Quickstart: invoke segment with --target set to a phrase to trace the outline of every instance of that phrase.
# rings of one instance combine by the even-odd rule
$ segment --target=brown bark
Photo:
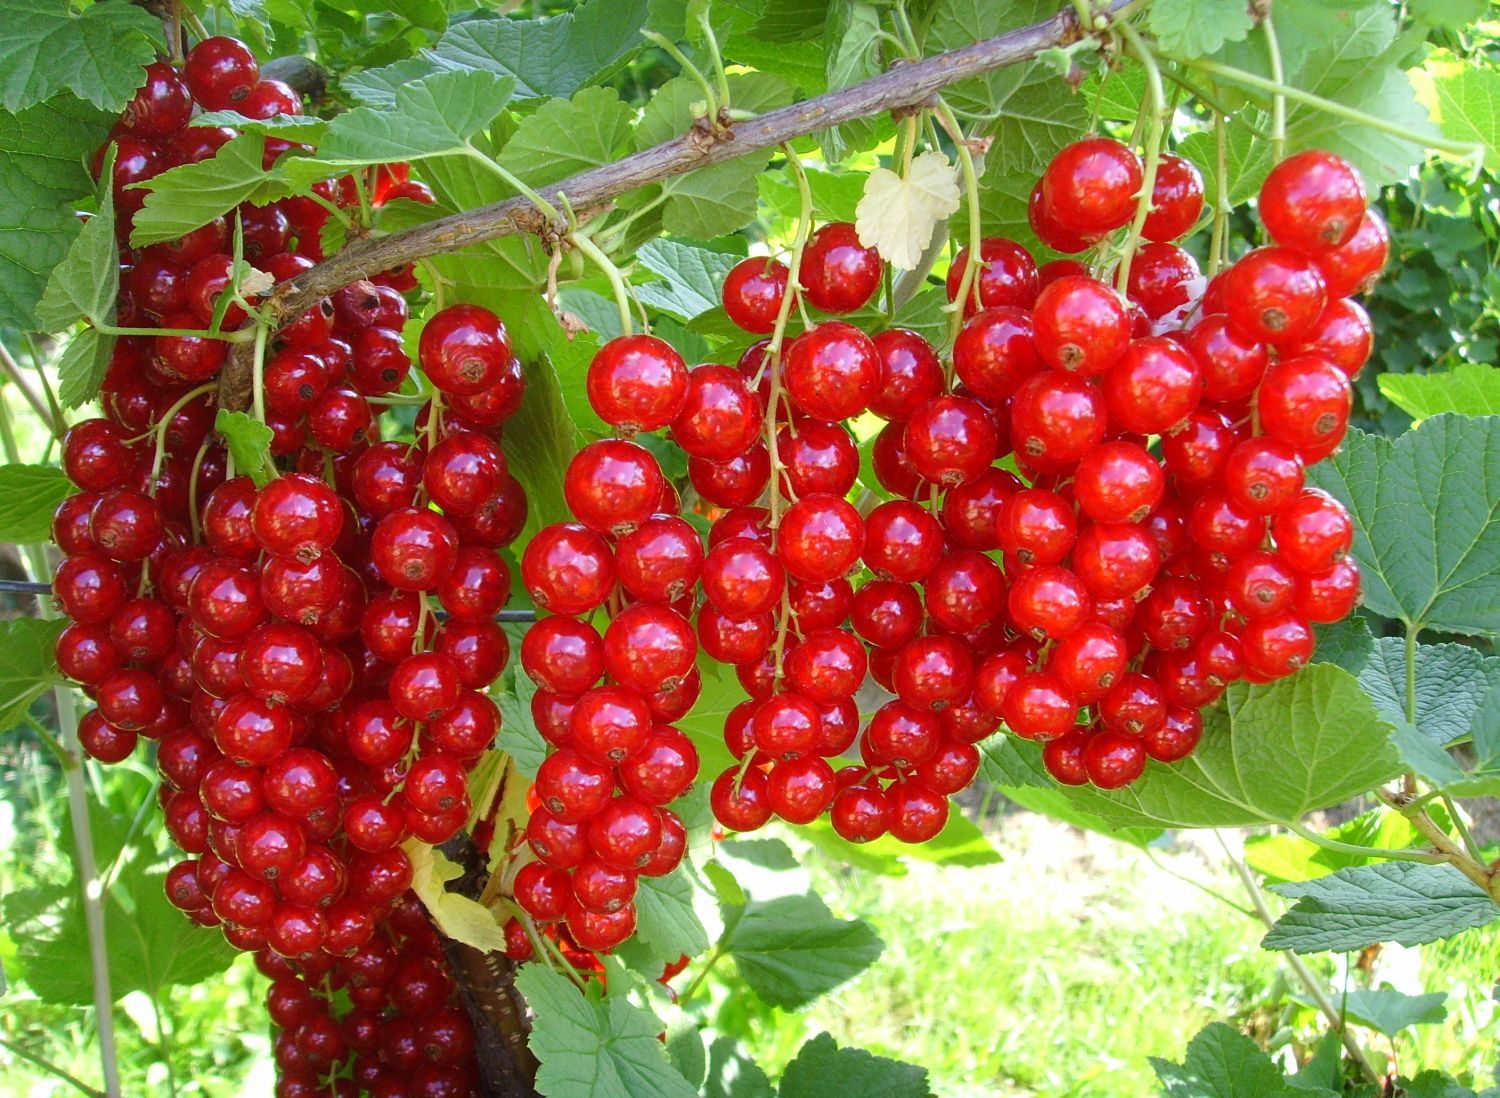
[[[1083,35],[1070,7],[1041,23],[896,67],[870,80],[715,130],[696,129],[680,137],[541,189],[541,194],[555,205],[563,193],[577,210],[600,208],[632,190],[705,166],[771,148],[819,130],[877,114],[922,106],[946,86],[1033,58],[1048,48],[1070,43]],[[317,300],[358,279],[423,258],[516,233],[541,233],[552,229],[543,214],[522,196],[484,207],[455,214],[398,233],[355,241],[311,270],[278,286],[269,298],[274,326],[301,314]],[[248,344],[235,345],[220,379],[219,405],[242,410],[250,403],[253,352]],[[1124,4],[1114,0],[1104,18]]]

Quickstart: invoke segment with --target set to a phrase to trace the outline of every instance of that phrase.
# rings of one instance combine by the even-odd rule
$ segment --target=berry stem
[[[972,291],[977,294],[978,282],[978,270],[981,263],[983,229],[979,195],[978,176],[971,151],[952,109],[943,98],[939,96],[935,109],[936,115],[954,143],[963,177],[969,224],[969,256],[952,308],[947,345],[951,349],[963,324],[965,312],[964,304]],[[944,355],[949,387],[953,382],[951,355]]]
[[[167,428],[175,415],[194,399],[216,389],[216,383],[210,382],[190,390],[175,401],[159,418],[155,433],[155,444],[152,468],[152,481],[150,494],[155,497],[156,480],[160,473],[164,459]]]
[[[631,335],[634,330],[630,298],[621,272],[600,247],[587,235],[580,232],[569,236],[568,241],[594,263],[610,283],[619,313],[622,335]]]
[[[780,519],[780,478],[783,466],[778,451],[777,415],[782,395],[781,378],[782,347],[793,301],[802,297],[798,280],[803,251],[810,233],[813,216],[813,202],[809,183],[799,159],[790,146],[784,146],[787,165],[797,186],[800,200],[799,217],[790,257],[787,289],[781,301],[765,358],[771,372],[765,422],[765,431],[771,471],[771,487],[769,497],[769,524],[774,538]]]
[[[1121,250],[1116,277],[1116,289],[1124,297],[1128,285],[1131,265],[1146,221],[1151,211],[1153,194],[1161,152],[1164,115],[1166,105],[1161,73],[1149,46],[1130,23],[1121,22],[1118,30],[1146,71],[1149,109],[1145,142],[1145,159],[1141,190],[1134,219]]]
[[[254,348],[252,364],[252,407],[254,419],[264,424],[266,418],[265,409],[264,361],[269,325],[263,321],[258,321],[254,330]]]
[[[1219,270],[1224,260],[1227,243],[1227,223],[1230,210],[1228,190],[1227,146],[1227,130],[1225,114],[1215,109],[1213,122],[1215,142],[1215,206],[1212,222],[1210,247],[1208,257],[1208,275],[1211,279]]]
[[[1279,163],[1284,157],[1286,133],[1286,95],[1278,91],[1272,98],[1272,161]],[[1268,8],[1263,15],[1261,26],[1264,32],[1273,80],[1280,85],[1285,85],[1284,63],[1274,25],[1273,12]]]
[[[1360,125],[1372,128],[1426,148],[1482,163],[1483,147],[1477,144],[1449,139],[1429,133],[1422,133],[1399,124],[1282,83],[1214,61],[1202,58],[1183,59],[1169,58],[1179,64],[1236,84],[1273,94],[1279,94],[1288,99]]]

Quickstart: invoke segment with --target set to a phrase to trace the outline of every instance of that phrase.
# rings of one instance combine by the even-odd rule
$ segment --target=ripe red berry
[[[881,389],[880,358],[875,346],[862,331],[844,322],[828,321],[810,328],[789,344],[783,369],[786,392],[794,405],[809,416],[832,421],[853,418],[865,410]]]
[[[601,417],[628,437],[640,431],[655,431],[670,424],[681,411],[688,394],[689,374],[681,356],[664,340],[648,335],[631,335],[614,338],[601,348],[590,364],[587,377],[589,403]]]
[[[1271,238],[1279,244],[1306,252],[1320,252],[1344,244],[1355,232],[1364,214],[1367,201],[1363,185],[1355,169],[1346,161],[1332,153],[1309,150],[1294,154],[1274,166],[1262,185],[1259,195],[1259,213]]]
[[[510,339],[502,321],[486,309],[474,305],[460,304],[447,307],[431,317],[423,328],[419,342],[419,356],[423,369],[436,387],[443,392],[460,395],[475,395],[499,383],[509,367],[512,356]]]
[[[1141,231],[1146,240],[1170,243],[1186,235],[1196,223],[1204,204],[1204,188],[1201,174],[1192,161],[1167,153],[1160,158],[1152,193],[1151,208]]]
[[[979,309],[989,309],[1003,306],[1026,310],[1031,308],[1040,289],[1037,265],[1028,251],[1015,241],[999,237],[988,237],[981,241],[980,252],[981,264],[972,279],[971,299],[965,303],[965,316],[971,316]],[[956,298],[970,258],[969,247],[963,247],[955,258],[946,276],[946,289],[950,302]]]
[[[865,305],[879,287],[884,266],[877,251],[861,244],[854,225],[847,222],[834,222],[822,226],[811,235],[804,248],[798,272],[798,280],[809,303],[825,313],[842,314],[856,311]]]
[[[764,334],[772,332],[786,292],[789,273],[785,265],[777,261],[763,258],[751,258],[740,261],[726,276],[722,289],[722,302],[728,316],[737,326],[751,333]]]
[[[1312,328],[1325,306],[1328,295],[1323,277],[1314,263],[1299,253],[1280,247],[1263,247],[1242,256],[1228,271],[1224,292],[1227,313],[1231,324],[1241,337],[1252,341],[1276,344],[1290,344],[1302,338]]]
[[[1040,183],[1042,199],[1049,214],[1067,229],[1080,234],[1101,234],[1123,226],[1134,216],[1138,192],[1143,184],[1140,162],[1132,151],[1116,141],[1100,136],[1075,142],[1059,152],[1044,170]]]
[[[1130,326],[1124,304],[1112,288],[1094,279],[1085,277],[1064,277],[1049,284],[1039,295],[1032,313],[1036,349],[1044,362],[1056,369],[1087,376],[1098,375],[1108,370],[1126,347],[1130,334]]]

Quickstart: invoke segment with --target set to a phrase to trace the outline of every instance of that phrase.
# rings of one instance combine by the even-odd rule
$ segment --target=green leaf
[[[693,907],[693,885],[684,868],[680,866],[666,877],[638,877],[635,901],[637,913],[637,936],[658,961],[673,961],[683,955],[696,956],[707,950],[710,944],[708,934]]]
[[[1440,747],[1468,735],[1480,705],[1493,686],[1500,686],[1500,658],[1486,657],[1475,648],[1458,644],[1418,645],[1415,672],[1415,729]],[[1406,662],[1404,642],[1398,637],[1377,639],[1372,656],[1359,677],[1360,684],[1373,699],[1383,718],[1393,726],[1406,722]]]
[[[250,118],[232,110],[222,110],[195,115],[190,124],[194,126],[230,127],[241,133],[257,133],[293,141],[317,143],[327,131],[328,121],[314,116],[302,115],[276,115],[263,119]]]
[[[1434,374],[1382,374],[1376,379],[1383,396],[1418,420],[1445,413],[1478,416],[1500,415],[1500,369],[1484,363],[1465,362],[1448,371]]]
[[[71,244],[65,257],[52,271],[36,308],[36,324],[43,331],[56,334],[82,319],[101,328],[113,322],[119,289],[120,259],[115,237],[115,220],[110,188],[102,187],[100,210],[86,222]]]
[[[65,95],[14,114],[0,112],[0,325],[33,331],[37,326],[33,313],[51,270],[64,258],[82,226],[74,211],[76,202],[96,189],[84,164],[106,137],[110,118],[71,96]]]
[[[834,0],[829,4],[824,31],[825,80],[827,92],[837,91],[874,77],[882,71],[879,35],[881,31],[880,14],[876,6],[863,0]],[[845,160],[852,153],[866,151],[878,141],[876,119],[859,119],[818,133],[815,138],[823,149],[825,161],[832,164]]]
[[[261,166],[265,139],[260,134],[245,134],[232,139],[206,160],[174,168],[148,181],[144,207],[134,217],[131,241],[137,246],[175,239],[231,211],[242,202],[263,202],[287,196],[296,189],[275,178]],[[278,164],[279,172],[290,161]]]
[[[805,1043],[785,1069],[779,1089],[780,1098],[824,1098],[836,1094],[843,1098],[927,1098],[931,1093],[925,1068],[875,1055],[858,1048],[839,1048],[832,1036],[824,1031]]]
[[[570,11],[540,19],[518,20],[503,18],[474,19],[452,26],[432,51],[439,63],[515,76],[516,97],[568,97],[584,85],[601,82],[617,71],[643,43],[639,32],[645,21],[648,0],[590,0]]]
[[[1489,0],[1413,0],[1408,5],[1408,12],[1415,19],[1433,26],[1457,30],[1482,18],[1489,8]]]
[[[1088,129],[1090,104],[1085,97],[1074,94],[1045,63],[1033,61],[1011,66],[980,78],[962,82],[945,91],[944,95],[954,106],[995,120],[989,132],[996,140],[985,158],[986,175],[1031,175],[1027,190],[1053,154]],[[1055,14],[1057,5],[1047,0],[1028,0],[1000,5],[986,0],[940,0],[934,11],[926,43],[928,51],[949,50],[1039,22]]]
[[[822,170],[805,167],[816,217],[825,221],[854,221],[858,204],[863,194],[867,173]],[[800,197],[795,183],[783,172],[764,172],[757,178],[761,201],[779,216],[790,219],[798,218],[800,210]]]
[[[1409,995],[1393,989],[1384,988],[1376,990],[1351,990],[1339,996],[1335,1002],[1355,1023],[1375,1029],[1389,1037],[1393,1038],[1406,1028],[1417,1025],[1442,1023],[1447,1017],[1446,992]]]
[[[1400,766],[1390,742],[1391,729],[1352,675],[1330,664],[1314,664],[1287,678],[1262,686],[1235,684],[1226,692],[1224,704],[1206,711],[1203,740],[1190,758],[1171,765],[1150,764],[1143,778],[1127,789],[1107,793],[1084,788],[1062,790],[1070,804],[1115,826],[1235,827],[1298,821],[1306,813],[1344,801],[1395,775]]]
[[[1309,470],[1309,481],[1335,494],[1349,509],[1355,520],[1354,554],[1362,569],[1365,605],[1377,613],[1417,626],[1468,634],[1500,632],[1500,417],[1472,418],[1440,414],[1393,441],[1353,429],[1342,451]]]
[[[41,544],[50,541],[52,515],[58,504],[75,490],[61,469],[49,466],[17,464],[0,466],[0,528],[7,542],[17,545]]]
[[[598,997],[597,984],[588,998],[566,978],[545,965],[526,965],[516,974],[515,983],[535,1014],[528,1045],[541,1063],[536,1080],[537,1089],[551,1098],[633,1098],[647,1094],[663,1098],[696,1098],[697,1092],[670,1063],[657,1036],[661,1027],[654,1017],[622,996]]]
[[[538,769],[548,752],[548,746],[536,727],[531,708],[531,700],[537,691],[536,683],[513,666],[506,674],[497,701],[501,715],[501,726],[496,745],[512,758],[520,772],[529,779],[534,779]]]
[[[10,114],[32,107],[65,90],[103,110],[117,111],[126,105],[144,81],[144,67],[155,59],[162,42],[160,21],[144,9],[121,0],[112,0],[86,5],[75,15],[68,0],[4,0],[0,13],[0,105]]]
[[[216,415],[214,428],[225,440],[238,473],[251,476],[259,487],[263,487],[277,476],[270,449],[275,434],[271,428],[246,413],[219,409]]]
[[[1330,849],[1294,834],[1261,834],[1248,837],[1245,843],[1245,861],[1267,878],[1280,881],[1298,881],[1325,876],[1340,869],[1367,864],[1380,859],[1345,851]],[[1340,843],[1376,849],[1405,849],[1424,846],[1426,841],[1406,816],[1385,807],[1360,814],[1337,827],[1321,832],[1325,837]]]
[[[106,336],[92,328],[84,328],[73,335],[58,361],[59,388],[58,396],[63,408],[76,409],[94,399],[98,394],[108,367],[115,340],[114,336]]]
[[[135,990],[157,997],[170,985],[195,985],[226,970],[237,954],[220,935],[205,934],[167,900],[161,874],[147,869],[141,857],[130,858],[105,894],[105,921],[111,993],[118,999]],[[93,1002],[86,924],[77,889],[65,887],[8,894],[2,904],[7,927],[16,934],[29,988],[45,1001],[77,1006]]]
[[[50,621],[28,618],[13,618],[0,621],[0,732],[9,731],[21,722],[36,699],[63,680],[57,666],[53,651],[57,638],[67,623],[61,619]]]
[[[1272,886],[1274,891],[1297,900],[1262,939],[1263,948],[1308,953],[1329,951],[1346,952],[1389,940],[1408,946],[1449,938],[1471,928],[1486,925],[1500,915],[1500,910],[1483,891],[1450,866],[1407,862],[1390,862],[1349,868],[1316,880]]]
[[[1317,644],[1312,662],[1334,664],[1357,676],[1365,667],[1373,653],[1375,640],[1364,617],[1351,617],[1329,625],[1315,626]]]
[[[1500,687],[1495,687],[1482,701],[1472,724],[1473,741],[1471,750],[1461,758],[1445,751],[1432,740],[1407,727],[1398,728],[1395,742],[1406,766],[1435,788],[1456,796],[1500,797]]]
[[[1254,25],[1248,6],[1236,0],[1157,0],[1147,10],[1147,25],[1163,51],[1180,57],[1193,58],[1215,53],[1227,42],[1244,40]]]
[[[676,240],[658,238],[639,249],[635,256],[643,266],[663,280],[636,286],[635,293],[648,306],[674,315],[685,321],[719,308],[721,304],[720,288],[728,272],[744,257],[739,254],[723,252]]]
[[[765,901],[753,900],[742,908],[727,908],[724,913],[726,929],[721,945],[734,959],[742,979],[765,1002],[788,1010],[804,1005],[863,971],[879,957],[884,945],[871,927],[862,921],[836,919],[818,896],[810,893]]]
[[[729,1037],[719,1036],[710,1044],[707,1076],[703,1090],[704,1098],[773,1098],[774,1091],[764,1071],[746,1055],[740,1043]]]
[[[1288,1086],[1281,1070],[1253,1040],[1223,1023],[1215,1022],[1202,1029],[1188,1044],[1184,1061],[1180,1066],[1156,1057],[1148,1059],[1169,1096],[1186,1098],[1267,1098],[1280,1095]]]
[[[503,108],[514,90],[514,78],[480,70],[462,70],[434,73],[396,89],[393,109],[359,107],[332,120],[315,159],[288,160],[277,167],[292,179],[314,178],[331,173],[328,169],[398,161],[411,161],[463,151],[468,141],[486,127]]]
[[[533,114],[521,120],[516,132],[506,143],[498,159],[500,165],[534,188],[557,181],[578,172],[612,162],[630,140],[633,112],[611,88],[585,88],[568,100],[548,100]]]

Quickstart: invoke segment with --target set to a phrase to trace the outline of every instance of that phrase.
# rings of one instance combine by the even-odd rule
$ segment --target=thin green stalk
[[[1134,220],[1121,250],[1115,286],[1122,296],[1126,293],[1132,263],[1146,220],[1150,213],[1158,166],[1160,161],[1166,103],[1160,70],[1150,48],[1139,33],[1128,23],[1119,23],[1118,29],[1146,70],[1149,108],[1145,144],[1146,154],[1141,191]]]
[[[1230,210],[1227,175],[1227,130],[1225,114],[1216,110],[1214,116],[1216,186],[1215,202],[1208,259],[1208,274],[1210,278],[1217,274],[1226,257],[1227,239],[1227,223]]]
[[[24,1060],[46,1073],[68,1084],[90,1098],[107,1098],[104,1092],[94,1088],[63,1069],[31,1053],[25,1049],[1,1037],[0,1046],[19,1058]]]
[[[269,325],[263,321],[256,324],[252,376],[252,405],[254,418],[262,423],[266,420],[265,404],[264,359],[269,330]]]
[[[978,185],[978,175],[971,152],[958,121],[946,101],[939,97],[935,110],[939,120],[955,145],[963,177],[969,224],[969,256],[953,306],[949,327],[948,348],[953,347],[964,321],[965,307],[971,291],[977,292],[979,267],[981,262],[983,231]],[[944,356],[947,369],[951,370],[951,356]]]
[[[1474,158],[1482,157],[1483,149],[1478,145],[1421,133],[1391,121],[1321,97],[1290,85],[1282,84],[1248,72],[1204,58],[1181,59],[1173,58],[1179,64],[1243,86],[1273,94],[1280,94],[1291,100],[1357,124],[1369,127],[1424,147],[1461,157]]]
[[[1367,847],[1331,839],[1296,821],[1287,825],[1295,834],[1320,847],[1333,852],[1365,857],[1436,864],[1445,860],[1442,856],[1430,850],[1415,848],[1392,849]]]
[[[4,343],[0,343],[0,371],[17,389],[40,420],[49,427],[56,436],[66,431],[67,426],[56,406],[49,407],[27,383],[18,363]],[[36,372],[41,373],[40,366]]]
[[[166,1068],[169,1093],[175,1098],[178,1092],[175,1068],[173,1062],[173,1043],[166,1017],[167,1012],[162,1010],[156,993],[153,989],[150,999],[157,1029],[159,1055]]]
[[[554,205],[508,170],[467,142],[463,147],[463,154],[484,167],[529,201],[552,222],[563,222],[563,216]]]
[[[42,364],[42,357],[32,335],[28,333],[24,336],[30,357],[45,398],[52,412],[52,421],[66,426],[67,421],[59,402]]]
[[[1279,85],[1286,85],[1282,54],[1274,26],[1273,13],[1268,7],[1264,13],[1261,24],[1265,35],[1273,81]],[[1286,95],[1278,91],[1272,98],[1272,162],[1280,162],[1284,157],[1286,126]]]
[[[730,91],[721,51],[710,20],[711,5],[705,4],[699,9],[698,22],[704,36],[706,46],[710,55],[717,84],[719,111],[728,108],[731,102]]]
[[[703,93],[706,106],[707,117],[711,124],[717,125],[717,112],[719,107],[718,94],[705,75],[670,39],[656,31],[643,31],[642,36],[666,52],[699,87]]]
[[[1416,667],[1418,626],[1408,623],[1405,633],[1405,712],[1407,723],[1415,727],[1416,723]],[[1408,797],[1416,793],[1416,782],[1415,775],[1409,771],[1403,776],[1403,788]]]
[[[1241,905],[1219,891],[1190,876],[1174,869],[1158,858],[1156,854],[1149,846],[1142,850],[1149,860],[1162,872],[1194,888],[1220,903],[1247,917],[1254,918],[1256,913],[1251,909]]]
[[[1322,984],[1296,953],[1288,951],[1281,955],[1326,1018],[1339,1032],[1347,1050],[1369,1079],[1378,1082],[1382,1077],[1345,1023],[1343,1016],[1334,1006]],[[1260,888],[1247,864],[1233,853],[1219,832],[1214,833],[1252,902],[1259,919],[1268,930],[1274,925],[1275,919],[1267,906]]]
[[[678,997],[676,1004],[680,1007],[685,1005],[689,999],[693,996],[725,952],[722,940],[716,944],[705,958],[703,967]]]
[[[1453,824],[1460,836],[1470,857],[1482,865],[1486,863],[1487,859],[1482,848],[1475,839],[1466,823],[1461,816],[1456,804],[1448,794],[1442,792],[1441,798]]]
[[[595,264],[610,282],[620,316],[621,330],[623,335],[631,335],[634,329],[630,297],[623,278],[617,267],[592,239],[581,233],[569,237],[569,241],[583,254]]]
[[[213,332],[203,329],[154,328],[124,327],[106,324],[94,326],[102,334],[116,336],[162,336],[208,338],[230,343],[240,343],[249,342],[253,336],[243,330],[237,329],[225,332]]]

